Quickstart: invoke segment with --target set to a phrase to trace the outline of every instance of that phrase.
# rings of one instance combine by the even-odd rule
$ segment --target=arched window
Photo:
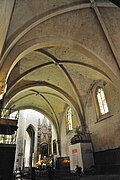
[[[97,87],[96,96],[97,94],[97,99],[99,107],[100,114],[103,115],[109,112],[108,106],[106,100],[104,92],[102,88],[100,86],[98,89]]]
[[[72,124],[72,111],[70,107],[67,109],[66,123],[67,132],[68,131],[69,131],[73,129]]]

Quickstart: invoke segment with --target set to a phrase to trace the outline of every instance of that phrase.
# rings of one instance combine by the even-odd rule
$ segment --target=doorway
[[[34,130],[32,126],[33,125],[28,125],[30,126],[26,129],[25,144],[25,151],[24,149],[25,154],[24,159],[24,167],[32,167],[32,166],[34,162],[34,148],[35,134]]]

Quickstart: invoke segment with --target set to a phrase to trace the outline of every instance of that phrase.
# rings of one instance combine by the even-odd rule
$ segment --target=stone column
[[[58,150],[58,155],[62,156],[61,155],[61,140],[59,139],[57,140]]]
[[[26,121],[23,113],[20,111],[18,122],[17,136],[16,141],[16,151],[15,160],[14,169],[19,168],[23,169],[23,161],[24,157],[23,159],[24,151],[24,147],[25,131],[25,125]]]

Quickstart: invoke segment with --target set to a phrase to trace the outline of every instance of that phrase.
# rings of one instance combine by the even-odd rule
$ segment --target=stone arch
[[[113,73],[114,75],[114,72],[112,72],[112,68],[111,67],[107,65],[107,63],[96,54],[94,52],[82,45],[78,42],[74,40],[75,41],[68,39],[63,39],[59,37],[49,36],[50,37],[46,36],[48,37],[43,37],[36,39],[31,40],[30,42],[24,42],[24,44],[19,45],[19,50],[16,55],[16,53],[15,54],[16,56],[14,60],[15,60],[11,67],[11,68],[24,56],[30,52],[35,50],[41,48],[52,46],[70,47],[71,47],[77,51],[80,51],[82,53],[87,55],[87,56],[100,64],[104,67],[105,65],[105,68],[107,71],[108,76],[110,77],[109,72],[110,74]],[[18,50],[18,47],[16,46],[15,47],[15,52],[17,47]],[[22,52],[19,52],[20,51]]]
[[[52,84],[45,82],[32,82],[34,83],[25,84],[27,85],[23,86],[22,87],[17,89],[17,91],[15,91],[13,95],[10,97],[10,101],[9,102],[5,102],[7,107],[8,105],[17,94],[18,93],[19,93],[26,89],[26,88],[30,88],[36,86],[45,86],[50,88],[53,89],[59,93],[60,93],[60,97],[66,101],[67,103],[71,105],[76,112],[78,116],[78,119],[80,119],[82,126],[82,127],[85,131],[85,126],[84,122],[85,123],[81,113],[78,105],[74,100],[68,93],[64,91],[60,88]],[[57,129],[59,129],[59,126],[56,124]],[[59,133],[59,130],[58,131]]]
[[[26,132],[27,132],[29,136],[29,142],[30,140],[29,145],[29,147],[26,146],[28,145],[25,145],[25,153],[26,155],[26,151],[28,147],[29,149],[29,153],[28,151],[29,155],[29,167],[32,167],[32,161],[34,154],[34,150],[35,136],[35,129],[33,125],[32,124],[28,124],[30,125],[26,128]],[[27,144],[27,139],[26,142]]]
[[[80,44],[79,42],[71,40],[65,39],[63,39],[59,37],[54,37],[48,36],[50,37],[43,37],[36,39],[34,39],[28,42],[28,41],[23,44],[19,45],[19,49],[17,45],[17,43],[14,47],[12,51],[13,52],[10,52],[4,61],[4,67],[3,66],[4,72],[2,73],[7,73],[6,76],[6,80],[5,80],[6,82],[8,78],[10,74],[10,73],[15,65],[19,62],[21,58],[28,54],[28,53],[37,49],[38,49],[51,46],[71,47],[74,50],[79,51],[84,54],[88,57],[94,61],[99,63],[101,66],[105,68],[106,73],[113,83],[115,83],[118,87],[119,81],[119,80],[118,76],[108,64],[107,66],[107,63],[96,54],[89,49]],[[5,64],[5,63],[7,63],[7,67]]]

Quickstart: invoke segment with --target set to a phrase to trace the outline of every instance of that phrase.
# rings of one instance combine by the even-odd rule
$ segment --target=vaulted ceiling
[[[105,0],[100,1],[88,0],[62,0],[58,1],[54,0],[46,0],[42,1],[38,0],[28,0],[24,1],[14,0],[9,1],[5,0],[1,4],[1,15],[2,13],[0,32],[2,33],[0,47],[1,53],[0,70],[1,100],[4,108],[10,108],[16,110],[29,108],[38,110],[50,118],[59,132],[65,109],[68,105],[72,107],[74,112],[80,120],[83,126],[85,121],[85,105],[89,91],[95,82],[100,81],[114,85],[118,88],[120,85],[120,73],[119,69],[120,61],[120,30],[120,9],[109,1]]]

